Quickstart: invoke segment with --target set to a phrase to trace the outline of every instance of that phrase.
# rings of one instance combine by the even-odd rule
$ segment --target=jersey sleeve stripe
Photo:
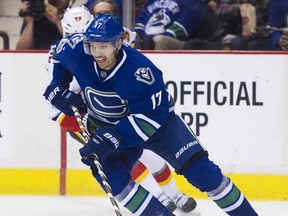
[[[161,125],[159,124],[155,121],[142,114],[135,114],[130,116],[129,115],[128,119],[130,122],[135,131],[138,135],[140,137],[145,141],[149,139],[149,137],[151,137]]]
[[[134,129],[136,133],[137,133],[139,137],[145,141],[146,141],[150,138],[144,133],[143,133],[141,129],[140,129],[132,116],[129,116],[128,119],[130,123]]]

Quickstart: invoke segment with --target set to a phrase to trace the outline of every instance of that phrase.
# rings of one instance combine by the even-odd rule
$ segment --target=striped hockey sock
[[[155,215],[167,216],[171,216],[171,214],[167,208],[163,205],[148,191],[140,185],[136,183],[131,181],[127,187],[120,193],[122,194],[117,195],[116,198],[119,202],[131,212],[135,215],[147,215],[151,216]]]
[[[154,179],[152,175],[146,167],[142,162],[138,162],[133,168],[133,169],[130,174],[132,179],[139,184],[140,184],[145,188],[151,192],[156,198],[160,197],[160,196],[163,192],[161,188],[157,183],[155,179]]]
[[[176,203],[179,192],[174,179],[172,175],[172,173],[167,163],[165,163],[162,169],[155,173],[153,173],[153,175],[157,182],[161,187],[165,194],[168,196]]]
[[[230,179],[225,176],[223,176],[223,180],[218,188],[210,192],[208,192],[208,194],[213,201],[225,212],[229,215],[232,216],[256,216],[258,215],[251,206],[250,204],[244,196],[243,194],[238,188]]]

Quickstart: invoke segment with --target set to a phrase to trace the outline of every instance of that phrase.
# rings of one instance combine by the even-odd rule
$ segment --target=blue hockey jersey
[[[177,39],[184,40],[188,39],[192,37],[196,34],[200,27],[203,23],[207,14],[208,9],[208,5],[201,0],[147,0],[142,11],[137,19],[135,23],[135,30],[141,38],[147,38],[151,37],[155,35],[162,34],[177,38]]]
[[[56,53],[54,57],[53,79],[50,84],[61,84],[65,86],[71,82],[73,75],[76,78],[85,96],[88,107],[88,113],[96,119],[106,123],[114,124],[123,137],[124,142],[122,146],[132,146],[141,144],[154,134],[155,132],[165,121],[174,107],[174,102],[165,87],[161,71],[147,58],[137,50],[123,45],[120,58],[115,67],[108,71],[101,70],[90,54],[87,45],[83,42],[84,36],[80,34],[75,34],[58,42],[56,46]]]

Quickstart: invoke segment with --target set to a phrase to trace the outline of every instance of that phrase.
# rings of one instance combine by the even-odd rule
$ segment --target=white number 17
[[[158,106],[161,104],[162,96],[162,91],[159,91],[159,92],[152,95],[151,98],[152,102],[153,110]]]

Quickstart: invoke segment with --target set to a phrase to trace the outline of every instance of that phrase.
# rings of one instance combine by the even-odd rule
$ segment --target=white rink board
[[[288,59],[287,55],[273,54],[185,54],[146,54],[163,72],[165,81],[169,82],[168,89],[177,99],[176,111],[180,114],[186,113],[184,120],[191,123],[191,116],[194,120],[191,127],[197,134],[203,145],[208,149],[211,159],[224,166],[228,171],[241,172],[243,167],[247,173],[288,173],[287,109],[288,93],[287,89],[288,77],[287,79]],[[47,118],[46,103],[42,95],[45,89],[46,73],[44,67],[47,55],[42,53],[0,53],[1,91],[0,112],[0,131],[2,135],[0,139],[0,161],[1,167],[22,168],[57,168],[60,164],[60,134],[58,126]],[[68,148],[68,168],[85,168],[79,162],[78,149],[80,145],[69,139]]]

